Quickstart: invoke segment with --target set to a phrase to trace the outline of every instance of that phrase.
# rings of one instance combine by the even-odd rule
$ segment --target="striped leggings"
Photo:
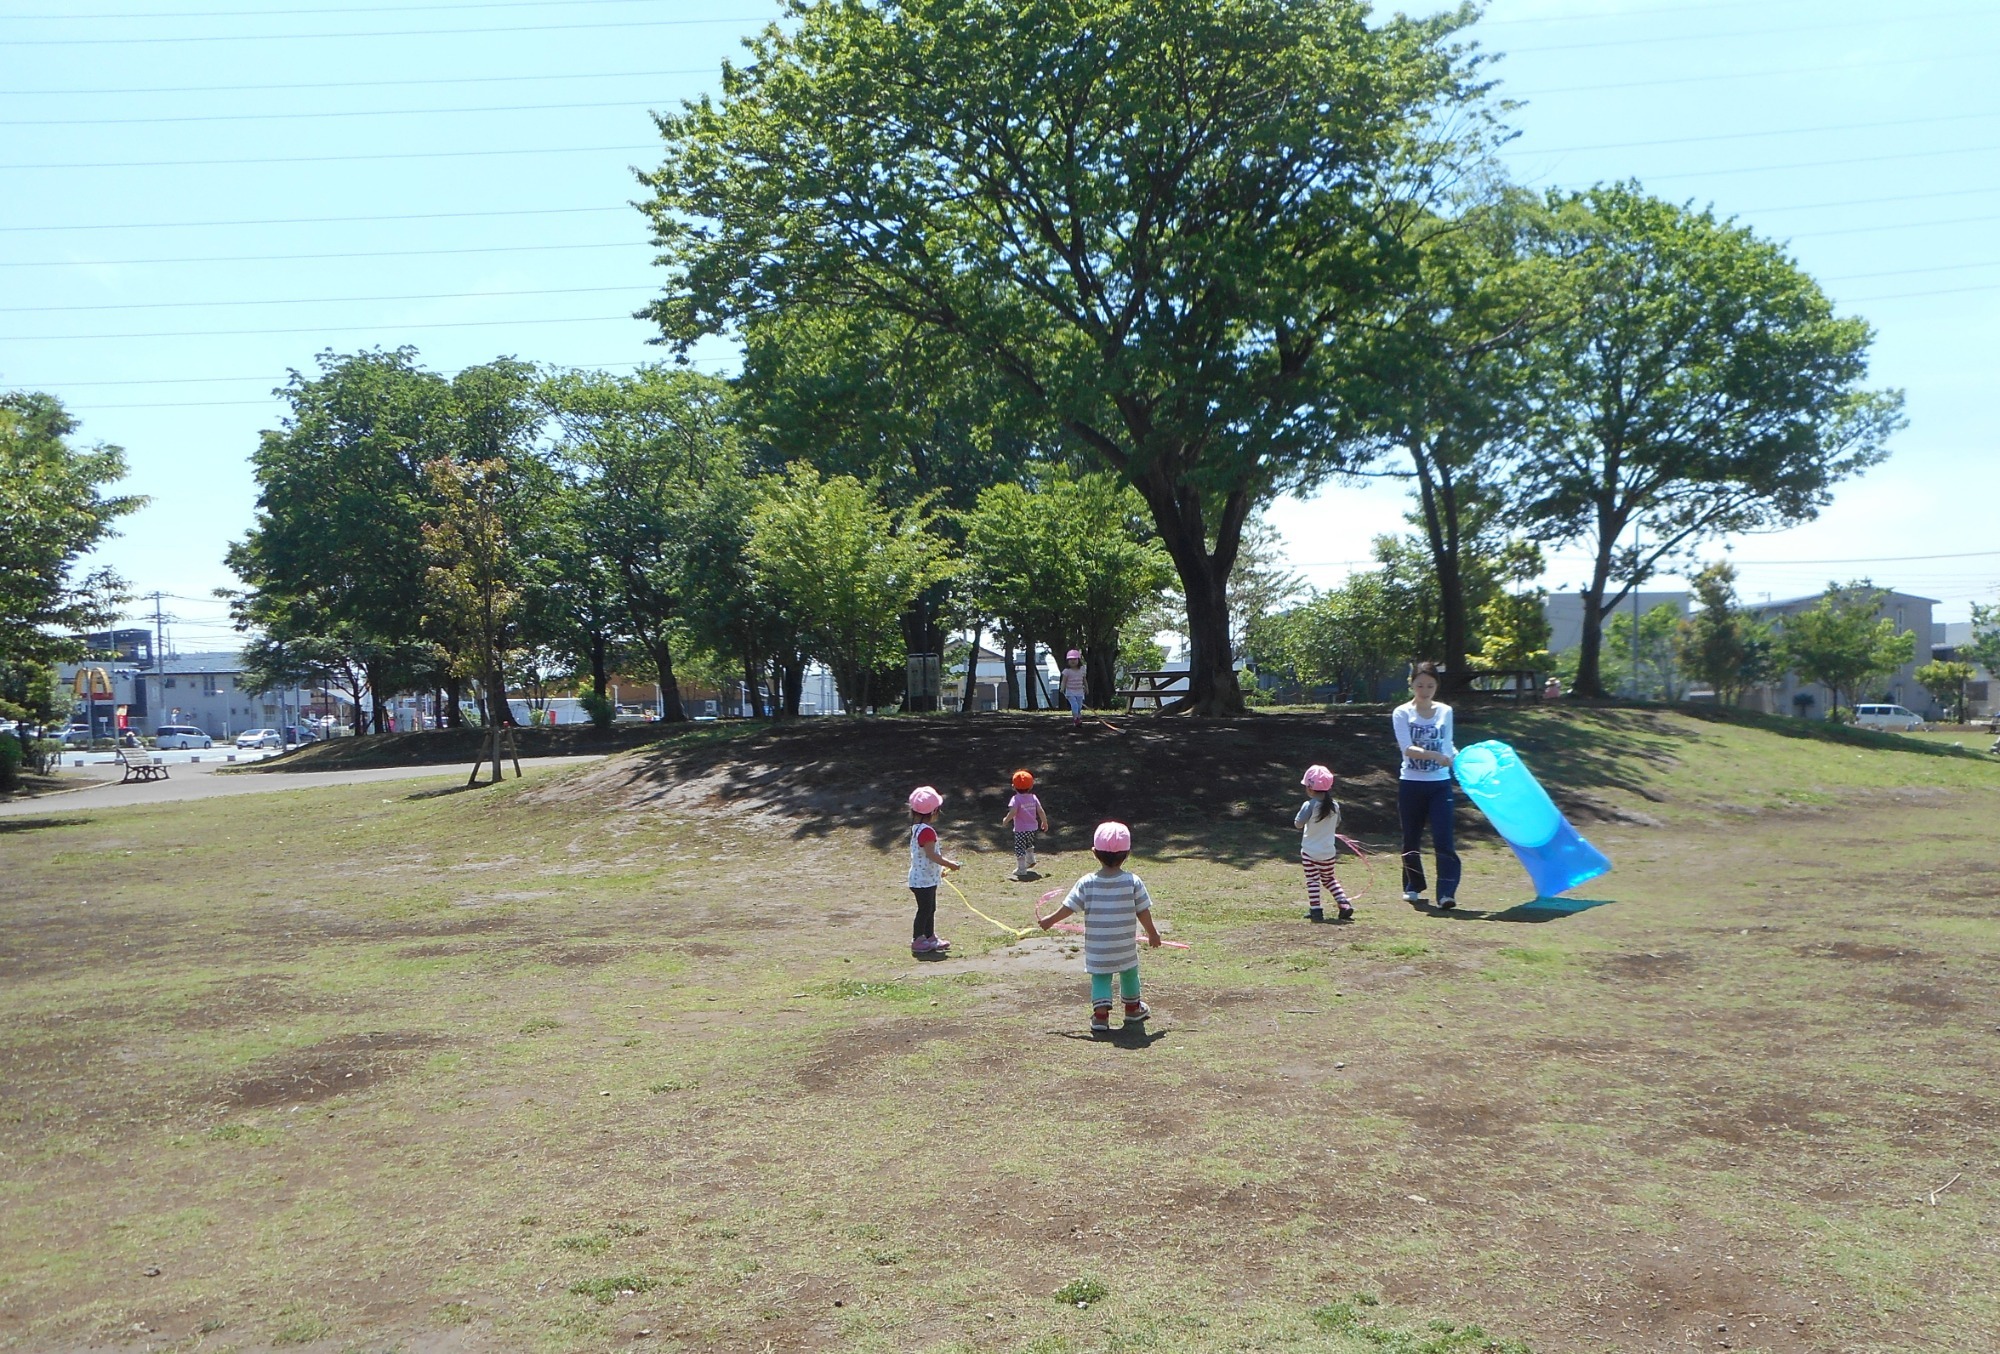
[[[1314,912],[1322,909],[1322,889],[1330,893],[1340,909],[1352,908],[1352,902],[1337,878],[1334,859],[1318,860],[1302,853],[1301,859],[1305,875],[1309,906]]]

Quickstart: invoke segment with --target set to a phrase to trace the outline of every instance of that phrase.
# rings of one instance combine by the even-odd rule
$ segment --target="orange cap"
[[[1024,792],[1032,788],[1034,781],[1034,777],[1031,772],[1024,769],[1015,771],[1010,779],[1015,790]]]

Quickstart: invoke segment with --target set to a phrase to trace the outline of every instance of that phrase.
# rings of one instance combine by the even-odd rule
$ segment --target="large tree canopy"
[[[0,395],[0,537],[0,664],[44,661],[81,654],[77,632],[108,622],[122,584],[104,569],[79,577],[72,567],[112,530],[116,520],[143,505],[143,497],[104,494],[104,487],[124,477],[126,468],[122,450],[113,446],[76,447],[68,440],[79,425],[52,395],[14,391]]]
[[[1883,459],[1885,438],[1901,423],[1901,395],[1863,390],[1871,332],[1864,320],[1837,317],[1826,295],[1780,248],[1731,223],[1647,196],[1631,186],[1609,186],[1574,195],[1551,195],[1546,247],[1562,265],[1574,290],[1568,321],[1542,330],[1532,353],[1537,415],[1519,484],[1519,510],[1545,540],[1582,540],[1592,553],[1575,694],[1604,695],[1599,669],[1603,621],[1623,597],[1663,563],[1713,535],[1772,529],[1808,520],[1829,500],[1831,486]],[[1643,546],[1627,549],[1620,543],[1636,523],[1643,531]]]
[[[649,314],[680,345],[785,309],[859,307],[896,316],[950,338],[968,361],[1006,373],[1039,414],[1140,490],[1185,588],[1196,709],[1238,710],[1225,587],[1246,517],[1270,494],[1305,486],[1344,466],[1343,350],[1409,276],[1416,248],[1408,232],[1478,140],[1473,65],[1450,40],[1471,14],[1370,24],[1362,0],[830,0],[792,5],[796,31],[766,30],[747,66],[725,70],[722,97],[658,119],[667,150],[646,205],[670,280]]]

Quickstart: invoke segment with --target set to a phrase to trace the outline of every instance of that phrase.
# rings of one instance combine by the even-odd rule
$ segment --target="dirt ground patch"
[[[434,1048],[440,1041],[434,1036],[416,1033],[374,1032],[343,1036],[268,1059],[253,1066],[244,1076],[217,1090],[216,1101],[233,1108],[252,1109],[269,1106],[305,1104],[364,1090],[409,1069],[414,1053]]]

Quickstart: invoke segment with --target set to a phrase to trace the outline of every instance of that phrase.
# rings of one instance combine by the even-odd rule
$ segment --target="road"
[[[203,762],[176,764],[168,780],[125,784],[113,782],[71,792],[57,793],[0,805],[0,816],[61,813],[238,795],[342,785],[430,778],[463,782],[470,770],[468,765],[406,767],[314,772],[217,775],[223,764],[213,759],[219,748],[203,754]],[[601,760],[601,754],[529,759],[522,763],[524,768],[559,768]],[[74,752],[65,761],[74,761]]]

